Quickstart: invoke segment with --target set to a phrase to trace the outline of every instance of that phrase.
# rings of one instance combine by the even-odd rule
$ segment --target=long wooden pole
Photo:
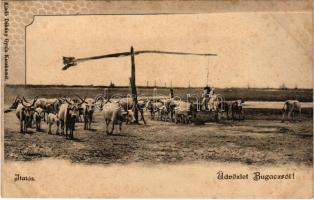
[[[135,69],[135,65],[134,50],[132,45],[131,47],[131,79],[130,77],[131,88],[133,103],[133,108],[135,120],[135,123],[138,123],[138,112],[137,103],[138,105],[137,97],[136,80]]]
[[[79,58],[77,59],[74,57],[63,57],[63,61],[64,67],[63,66],[62,70],[65,70],[69,68],[70,67],[75,66],[80,62],[82,62],[97,59],[107,58],[120,57],[129,56],[132,54],[129,52],[121,52],[119,53],[107,54],[105,55],[95,56],[83,58]],[[144,50],[142,51],[133,51],[133,55],[146,54],[163,54],[182,55],[202,56],[217,56],[217,54],[201,54],[197,53],[177,52],[162,51],[154,50]]]

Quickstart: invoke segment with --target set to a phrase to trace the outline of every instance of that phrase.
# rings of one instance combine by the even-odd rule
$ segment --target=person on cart
[[[212,90],[207,84],[205,88],[204,86],[203,93],[203,98],[201,106],[202,110],[209,110],[208,107],[208,102],[210,98],[210,93],[211,95]]]

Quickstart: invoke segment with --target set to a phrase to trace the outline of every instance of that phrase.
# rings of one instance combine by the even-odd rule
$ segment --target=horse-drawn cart
[[[190,112],[190,121],[195,124],[203,124],[207,122],[218,122],[221,120],[222,112],[225,112],[223,105],[224,100],[223,96],[219,95],[220,94],[215,95],[217,94],[211,96],[207,99],[204,98],[202,103],[199,106],[199,102],[194,102],[191,107]]]

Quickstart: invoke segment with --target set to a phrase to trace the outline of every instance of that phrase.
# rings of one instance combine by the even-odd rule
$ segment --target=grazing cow
[[[93,118],[93,114],[95,110],[95,103],[94,99],[90,98],[89,98],[85,100],[81,107],[82,109],[84,121],[84,129],[90,130],[91,129],[91,125]]]
[[[301,103],[297,100],[288,100],[284,102],[283,110],[282,121],[283,123],[285,120],[285,115],[287,115],[287,118],[290,122],[291,120],[291,113],[292,115],[292,119],[295,120],[295,112],[298,112],[299,116],[299,121],[301,121]]]
[[[121,106],[117,102],[113,102],[107,101],[103,106],[102,110],[102,114],[105,120],[106,128],[106,132],[109,136],[110,135],[113,133],[114,129],[114,125],[117,124],[119,125],[119,129],[121,132],[122,126],[122,122],[124,121],[124,117],[123,116],[128,113],[127,112],[123,110]],[[111,129],[110,127],[111,125]]]
[[[72,138],[74,138],[73,134],[75,126],[75,121],[76,123],[79,111],[79,108],[84,101],[83,101],[80,103],[69,101],[65,98],[65,101],[66,103],[61,104],[59,111],[57,116],[60,121],[61,127],[61,134],[65,134],[66,138],[74,139]],[[68,134],[68,131],[70,131],[70,134]]]
[[[19,101],[22,103],[18,104],[18,105],[16,109],[16,115],[20,122],[20,132],[25,134],[26,132],[27,134],[27,128],[32,126],[32,121],[35,110],[34,104],[36,103],[37,97],[35,97],[35,98],[32,103],[32,104],[24,102],[23,100]],[[24,97],[23,99],[25,99]]]
[[[231,110],[232,118],[233,120],[237,119],[240,120],[244,120],[244,114],[242,104],[245,102],[242,100],[236,100],[232,102],[231,106]]]
[[[55,123],[57,127],[56,131],[56,135],[59,135],[59,125],[60,123],[57,115],[52,113],[49,113],[48,116],[47,120],[49,128],[48,130],[48,134],[52,134],[51,129],[51,128]]]
[[[41,129],[41,121],[43,117],[43,115],[44,113],[42,108],[38,107],[35,109],[35,111],[33,117],[34,122],[35,122],[37,132],[38,131],[42,130]]]

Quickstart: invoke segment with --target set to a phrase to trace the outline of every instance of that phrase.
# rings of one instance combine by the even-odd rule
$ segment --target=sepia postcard
[[[108,0],[1,0],[1,197],[82,198],[313,198],[313,86],[312,77],[313,41],[312,0],[156,0]]]

